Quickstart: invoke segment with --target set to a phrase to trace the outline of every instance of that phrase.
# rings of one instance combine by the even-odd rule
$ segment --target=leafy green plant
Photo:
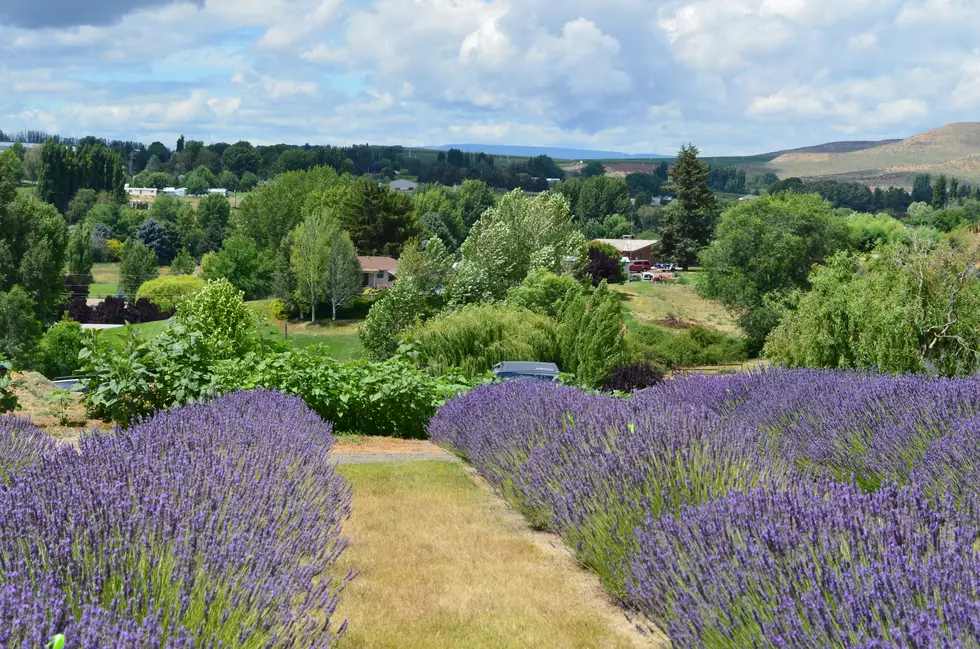
[[[48,398],[49,402],[56,406],[60,425],[64,426],[68,426],[71,420],[69,414],[69,410],[72,405],[78,401],[75,396],[71,391],[64,389],[59,389],[50,394]]]
[[[12,412],[19,409],[19,401],[17,395],[13,392],[11,372],[13,368],[9,362],[0,360],[0,413]]]
[[[677,330],[657,325],[641,325],[627,335],[628,348],[634,358],[656,362],[670,368],[735,363],[747,360],[748,356],[745,340],[698,325],[685,329]]]
[[[80,324],[69,317],[53,326],[45,332],[40,341],[34,355],[35,359],[33,366],[49,378],[53,378],[72,375],[78,368],[79,364],[78,356],[83,346],[83,334]]]

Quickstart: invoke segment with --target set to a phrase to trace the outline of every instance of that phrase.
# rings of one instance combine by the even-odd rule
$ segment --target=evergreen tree
[[[196,263],[189,253],[186,248],[181,248],[170,264],[170,274],[174,276],[179,275],[192,275],[196,267]]]
[[[912,202],[918,202],[931,203],[933,195],[931,175],[927,174],[920,174],[915,177],[911,196]]]
[[[944,209],[948,202],[946,175],[940,175],[937,180],[933,188],[932,201],[932,207],[935,209]]]
[[[677,197],[665,211],[661,231],[660,251],[663,258],[679,265],[686,270],[696,261],[698,252],[709,242],[714,226],[716,204],[715,197],[708,184],[709,168],[698,160],[699,151],[693,144],[681,148],[675,165],[671,173],[671,182],[668,188]]]
[[[155,252],[139,241],[130,241],[125,244],[121,257],[120,274],[120,288],[128,298],[134,299],[140,286],[145,282],[156,278],[158,274],[158,260]]]
[[[958,179],[954,177],[950,180],[947,204],[959,204],[959,197],[960,187]]]

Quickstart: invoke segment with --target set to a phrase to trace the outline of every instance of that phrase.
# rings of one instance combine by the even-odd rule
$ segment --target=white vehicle
[[[648,281],[652,281],[654,278],[654,273],[652,272],[646,271],[648,272],[643,272],[641,276],[642,280]]]

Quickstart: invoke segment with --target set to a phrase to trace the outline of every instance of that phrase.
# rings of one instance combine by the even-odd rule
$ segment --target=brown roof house
[[[358,259],[360,263],[364,279],[364,286],[367,288],[377,289],[383,287],[388,287],[396,278],[397,261],[393,258],[380,256],[359,256]]]
[[[625,258],[631,260],[642,260],[653,261],[655,253],[654,249],[658,240],[643,240],[622,238],[624,239],[597,239],[596,241],[610,245],[614,248]]]

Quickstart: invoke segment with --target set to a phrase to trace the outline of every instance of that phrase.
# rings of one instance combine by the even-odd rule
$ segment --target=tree
[[[155,252],[138,240],[131,240],[124,245],[121,257],[120,274],[120,289],[127,298],[134,299],[141,285],[145,282],[158,277],[158,260]]]
[[[543,268],[559,274],[568,272],[584,255],[585,238],[574,229],[568,201],[562,194],[546,192],[532,198],[518,189],[503,197],[498,205],[486,211],[473,227],[461,250],[462,262],[450,288],[453,304],[464,304],[468,302],[503,299],[508,289],[521,283],[531,271]]]
[[[958,205],[960,196],[960,187],[958,179],[954,177],[950,180],[949,185],[948,197],[947,204]]]
[[[933,197],[933,193],[931,175],[927,174],[918,174],[915,178],[911,195],[911,201],[916,202],[931,203]]]
[[[595,221],[600,223],[610,216],[616,214],[631,214],[632,208],[628,187],[623,179],[600,176],[595,176],[583,181],[577,193],[576,199],[572,205],[572,211],[579,222]]]
[[[23,178],[25,174],[23,163],[13,148],[8,148],[0,154],[0,165],[6,165],[15,182],[19,183]]]
[[[413,277],[400,278],[377,300],[370,310],[364,325],[359,332],[359,337],[372,359],[382,361],[392,357],[398,351],[398,336],[405,330],[419,322],[430,312],[422,288]]]
[[[612,246],[598,242],[589,242],[588,247],[588,261],[583,271],[595,287],[604,281],[611,283],[621,283],[624,278],[623,266],[618,253]]]
[[[327,281],[325,287],[325,291],[330,301],[332,309],[332,319],[336,320],[337,309],[343,306],[362,293],[363,289],[363,276],[357,254],[348,234],[338,228],[334,228],[331,235],[328,259]]]
[[[604,166],[601,162],[594,160],[587,163],[583,168],[580,173],[583,178],[590,178],[599,176],[603,176],[606,174],[606,170]]]
[[[241,357],[256,348],[258,328],[256,317],[245,303],[243,293],[224,279],[209,281],[205,287],[179,302],[174,320],[189,331],[200,332],[204,348],[212,359],[225,359]]]
[[[147,299],[163,312],[173,312],[183,299],[195,294],[204,288],[208,284],[200,277],[185,275],[174,276],[170,275],[150,280],[141,285],[136,295],[137,300]]]
[[[199,201],[197,212],[197,223],[202,233],[202,237],[198,250],[201,254],[220,249],[225,239],[229,219],[231,211],[229,201],[223,196],[215,194],[206,196]]]
[[[25,175],[28,181],[34,182],[38,180],[43,164],[43,145],[36,145],[26,150],[23,161]]]
[[[492,190],[483,181],[475,180],[465,180],[457,190],[456,195],[456,209],[467,230],[480,218],[485,211],[495,205],[495,198]]]
[[[240,141],[226,148],[222,157],[222,162],[225,168],[231,171],[240,177],[247,172],[257,173],[261,164],[262,160],[261,156],[251,143],[244,141]]]
[[[576,375],[581,383],[590,387],[599,387],[615,367],[626,360],[626,351],[624,335],[624,325],[621,302],[618,293],[609,291],[607,284],[604,280],[588,298],[578,292],[571,292],[559,309],[559,342],[562,359],[562,371]]]
[[[37,309],[34,301],[22,287],[16,286],[5,292],[0,292],[0,356],[11,360],[16,368],[24,368],[28,366],[36,345],[41,336],[41,325],[35,315]]]
[[[196,264],[193,258],[189,253],[186,248],[181,248],[172,261],[170,267],[170,274],[175,276],[184,275],[192,275],[196,267]]]
[[[75,227],[69,239],[67,252],[69,273],[74,276],[90,276],[94,262],[92,242],[92,224],[82,223]]]
[[[777,362],[796,367],[854,368],[892,373],[933,372],[949,376],[973,376],[980,367],[980,294],[974,268],[977,261],[976,248],[958,251],[947,245],[912,239],[868,255],[859,256],[840,253],[825,267],[816,267],[810,279],[812,291],[799,296],[797,306],[771,334],[764,353]]]
[[[665,209],[661,224],[660,254],[665,260],[678,264],[685,270],[696,261],[698,253],[709,242],[713,229],[715,217],[715,197],[708,185],[709,168],[698,160],[698,150],[693,144],[681,148],[675,165],[671,173],[671,182],[668,188],[678,197]]]
[[[215,254],[205,255],[201,273],[204,279],[215,280],[224,278],[244,294],[246,300],[265,299],[270,294],[273,262],[270,252],[260,251],[253,241],[242,235],[234,235],[225,241],[221,249]]]
[[[208,194],[209,185],[207,181],[202,175],[195,173],[191,173],[184,179],[184,186],[187,194],[193,196],[200,196]]]
[[[64,319],[47,330],[41,338],[34,354],[35,359],[33,364],[36,369],[50,379],[66,376],[71,376],[79,367],[79,353],[83,347],[82,329],[79,323],[69,319]]]
[[[45,144],[38,178],[37,195],[40,200],[55,206],[59,212],[64,212],[76,187],[72,162],[73,155],[71,149],[63,145],[52,141]]]
[[[70,224],[75,224],[85,219],[89,212],[95,205],[98,199],[98,195],[96,191],[88,188],[82,188],[77,191],[75,195],[69,203],[66,217]]]
[[[135,234],[135,240],[143,244],[153,251],[159,263],[167,265],[171,262],[178,248],[178,237],[176,227],[170,223],[163,225],[152,218],[148,218],[140,225]]]
[[[68,239],[68,229],[64,219],[54,207],[33,198],[18,197],[10,174],[6,167],[0,166],[0,291],[9,291],[16,284],[27,292],[33,302],[36,318],[43,322],[50,322],[56,319],[64,293],[63,277]]]
[[[941,174],[938,178],[933,188],[932,203],[932,207],[937,210],[945,208],[948,202],[947,185],[947,180],[945,175]]]
[[[316,307],[324,297],[329,269],[329,250],[331,239],[331,229],[336,226],[331,215],[318,211],[309,214],[293,233],[293,246],[291,256],[291,264],[297,280],[296,296],[300,304],[309,307],[312,323],[316,321]]]
[[[241,176],[240,185],[240,189],[243,191],[252,191],[259,183],[259,179],[257,175],[251,172],[246,172]]]
[[[753,201],[738,203],[724,212],[719,223],[715,239],[700,255],[702,269],[696,291],[703,297],[720,301],[736,316],[749,341],[749,352],[756,353],[761,349],[767,335],[778,323],[781,313],[776,304],[795,289],[806,289],[813,264],[821,263],[839,250],[846,248],[849,234],[845,219],[833,211],[830,204],[814,194],[799,194],[786,192],[773,196],[765,196]]]
[[[226,170],[221,172],[217,180],[218,186],[232,192],[239,191],[239,179],[234,173],[228,170]]]
[[[348,232],[358,251],[368,255],[387,255],[398,257],[404,244],[410,239],[419,235],[421,228],[413,210],[411,199],[402,192],[395,191],[372,180],[359,179],[353,186],[337,193],[336,215],[341,227]]]
[[[540,269],[529,274],[521,285],[509,290],[506,300],[508,305],[529,310],[553,318],[557,317],[562,301],[569,297],[584,293],[584,288],[571,276],[556,274],[544,269]]]

